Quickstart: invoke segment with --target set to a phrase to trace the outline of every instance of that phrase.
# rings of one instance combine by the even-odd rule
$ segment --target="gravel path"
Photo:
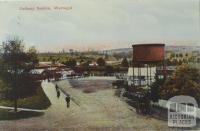
[[[78,106],[75,107],[81,111],[78,112],[74,115],[75,121],[71,121],[73,124],[69,127],[76,127],[76,125],[78,125],[82,128],[109,128],[113,129],[118,128],[127,129],[131,129],[156,130],[160,130],[160,129],[164,130],[168,130],[167,123],[168,122],[158,120],[151,118],[139,115],[137,115],[134,108],[133,108],[123,101],[118,97],[114,95],[115,89],[109,88],[103,90],[99,90],[95,92],[91,93],[83,93],[82,90],[72,88],[68,81],[64,80],[66,81],[62,81],[58,82],[58,86],[64,90],[74,98],[79,103],[80,107]]]

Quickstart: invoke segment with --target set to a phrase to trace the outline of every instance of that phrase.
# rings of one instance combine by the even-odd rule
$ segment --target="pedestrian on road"
[[[57,91],[58,89],[58,85],[56,83],[55,87]]]
[[[57,90],[57,95],[58,99],[60,96],[60,92],[61,91]]]
[[[65,99],[67,103],[67,108],[71,107],[70,106],[70,96],[68,94]]]

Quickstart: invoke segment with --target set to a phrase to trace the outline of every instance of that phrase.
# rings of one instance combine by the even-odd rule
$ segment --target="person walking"
[[[55,87],[57,91],[58,89],[59,88],[57,84],[56,83]]]
[[[61,97],[60,96],[60,92],[61,91],[57,90],[57,98]]]
[[[68,94],[65,99],[67,103],[67,108],[71,107],[70,106],[70,96]]]

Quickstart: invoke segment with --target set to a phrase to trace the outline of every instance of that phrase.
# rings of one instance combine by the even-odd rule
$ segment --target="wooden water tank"
[[[133,63],[142,64],[148,64],[155,63],[159,63],[164,61],[164,52],[165,52],[164,50],[165,44],[151,43],[149,44],[136,44],[132,46],[133,48]]]

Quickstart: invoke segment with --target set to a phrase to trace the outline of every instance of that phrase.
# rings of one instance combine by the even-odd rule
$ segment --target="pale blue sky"
[[[181,45],[197,44],[200,42],[199,23],[199,0],[69,0],[61,1],[57,0],[51,1],[39,1],[35,0],[34,2],[0,2],[0,40],[1,42],[12,36],[18,36],[24,39],[25,43],[29,46],[33,45],[41,51],[56,51],[64,49],[67,50],[71,48],[79,50],[96,49],[94,50],[126,47],[130,47],[134,43],[145,43],[160,42],[172,45],[173,44],[183,44]],[[47,6],[51,7],[56,6],[72,6],[72,10],[64,11],[65,10],[59,11],[25,11],[19,10],[19,7],[25,7]]]

